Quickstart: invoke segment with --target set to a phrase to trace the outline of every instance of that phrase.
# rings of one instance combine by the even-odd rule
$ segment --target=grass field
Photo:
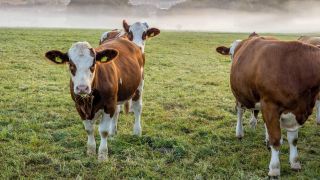
[[[266,179],[270,154],[264,143],[264,130],[261,116],[259,116],[258,125],[256,130],[250,128],[249,121],[250,113],[246,111],[245,122],[245,138],[241,141],[235,138],[236,113],[234,109],[235,101],[230,89],[229,81],[230,59],[216,53],[214,49],[219,45],[229,45],[233,40],[246,37],[247,34],[206,33],[186,32],[164,32],[147,43],[146,52],[146,69],[143,113],[142,118],[143,136],[137,137],[132,135],[133,115],[120,115],[118,134],[114,139],[109,141],[109,162],[99,164],[96,157],[87,157],[86,152],[86,133],[69,94],[69,72],[65,65],[54,65],[44,59],[44,54],[47,50],[56,49],[67,50],[73,42],[87,40],[94,46],[98,46],[98,41],[102,30],[25,29],[0,29],[0,158],[0,179],[34,178],[41,179],[57,178],[110,179],[138,178],[153,179]],[[288,144],[286,140],[281,149],[281,171],[283,179],[320,179],[320,127],[316,125],[314,113],[300,131],[298,146],[302,168],[301,172],[291,172],[288,160]],[[289,40],[298,37],[293,35],[275,35],[281,39]],[[98,145],[100,138],[96,128],[96,137]]]

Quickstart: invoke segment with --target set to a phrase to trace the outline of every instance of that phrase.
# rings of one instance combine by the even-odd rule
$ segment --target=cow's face
[[[141,48],[142,52],[144,52],[145,42],[146,39],[149,38],[156,36],[159,34],[160,34],[160,30],[156,28],[149,28],[148,24],[146,23],[137,22],[131,25],[127,25],[129,24],[124,20],[123,21],[123,27],[126,32],[128,35],[128,39],[132,41]]]
[[[242,41],[243,40],[236,40],[231,44],[230,48],[223,46],[221,46],[217,48],[216,49],[217,52],[223,55],[230,55],[231,57],[231,61],[233,61],[233,59],[235,52],[236,49]]]
[[[90,94],[91,92],[91,86],[94,76],[95,64],[95,53],[94,51],[88,43],[84,42],[79,42],[74,44],[73,44],[71,48],[69,49],[68,54],[70,60],[69,63],[69,68],[72,81],[74,86],[74,90],[75,94]]]
[[[63,53],[55,50],[46,52],[46,57],[50,60],[58,64],[68,63],[72,82],[73,86],[74,93],[78,95],[85,96],[91,94],[92,90],[92,83],[94,79],[95,75],[96,61],[104,62],[107,62],[113,59],[118,55],[118,51],[111,49],[107,49],[97,52],[92,48],[88,42],[77,42],[71,46],[67,53]],[[104,61],[102,59],[107,59]]]

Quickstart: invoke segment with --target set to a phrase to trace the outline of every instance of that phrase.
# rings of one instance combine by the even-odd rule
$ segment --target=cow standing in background
[[[263,120],[265,122],[271,149],[271,157],[268,176],[280,176],[280,164],[279,155],[281,135],[281,128],[287,129],[287,137],[290,147],[290,151],[289,162],[293,170],[300,170],[301,166],[298,157],[297,143],[298,139],[298,129],[303,125],[310,115],[315,104],[316,98],[320,88],[320,49],[314,46],[301,43],[297,41],[286,42],[277,40],[271,40],[257,35],[253,35],[237,44],[234,49],[234,53],[230,76],[231,89],[233,93],[240,105],[248,109],[256,108],[258,104],[262,111]],[[219,49],[224,51],[225,47],[219,47]]]
[[[123,20],[123,29],[125,30],[119,30],[117,29],[110,31],[105,32],[101,35],[99,44],[102,44],[111,40],[113,40],[119,38],[126,38],[133,42],[134,43],[140,48],[144,57],[144,52],[146,40],[150,38],[154,37],[160,34],[160,30],[154,27],[150,28],[148,24],[145,21],[144,23],[138,22],[133,23],[135,24],[129,25],[126,20]],[[132,106],[132,102],[130,99],[129,101],[125,103],[125,112],[133,112]]]
[[[88,135],[87,148],[87,154],[96,154],[96,144],[94,134],[95,116],[98,111],[103,110],[103,116],[99,126],[99,131],[101,138],[98,154],[98,160],[103,161],[107,159],[108,154],[107,141],[107,137],[116,134],[117,128],[117,121],[119,113],[119,105],[131,99],[135,117],[135,121],[133,131],[134,135],[141,135],[141,123],[142,101],[143,81],[144,61],[144,57],[140,49],[133,43],[123,38],[119,38],[115,40],[107,42],[96,48],[92,48],[88,42],[80,42],[73,44],[67,53],[55,50],[48,51],[45,56],[54,63],[61,64],[69,63],[71,80],[70,81],[70,92],[75,104],[77,110],[82,120]]]
[[[303,36],[302,36],[298,38],[298,41],[316,46],[320,48],[320,37]],[[316,102],[316,118],[317,124],[319,124],[320,126],[320,94],[318,94]]]
[[[242,108],[241,105],[236,101],[237,120],[236,131],[236,136],[238,139],[242,139],[244,135],[243,126],[243,114],[245,110],[243,106]],[[231,44],[230,48],[222,47],[217,48],[217,52],[224,55],[230,55],[232,64],[233,60],[235,48],[242,40],[236,40]],[[252,128],[255,128],[257,124],[257,121],[259,110],[258,108],[256,109],[251,110],[251,117],[250,124]]]
[[[241,105],[237,100],[236,103],[237,119],[236,132],[236,136],[238,139],[242,139],[244,137],[243,122],[243,116],[245,109],[245,107]],[[235,48],[243,41],[241,40],[236,40],[231,44],[230,48],[224,47],[226,46],[221,46],[216,49],[217,52],[223,55],[230,55],[231,59],[231,63],[233,63],[234,54],[235,52]],[[260,105],[258,103],[257,106],[253,109],[251,109],[251,118],[250,122],[251,128],[255,128],[257,124],[257,120],[260,109]],[[267,130],[266,132],[265,141],[267,146],[269,146],[269,142]],[[266,36],[265,39],[272,40],[278,40],[275,38]],[[248,37],[252,37],[258,35],[254,32]]]

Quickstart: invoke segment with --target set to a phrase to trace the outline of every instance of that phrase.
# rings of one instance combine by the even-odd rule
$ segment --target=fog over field
[[[62,0],[0,0],[0,27],[55,27],[78,28],[121,28],[121,23],[122,19],[126,19],[130,22],[139,21],[146,21],[150,24],[166,30],[218,31],[231,32],[249,32],[253,31],[262,32],[278,32],[295,33],[320,32],[320,20],[319,16],[320,2],[312,0],[301,1],[293,0],[272,0],[268,1],[258,0],[156,0]]]

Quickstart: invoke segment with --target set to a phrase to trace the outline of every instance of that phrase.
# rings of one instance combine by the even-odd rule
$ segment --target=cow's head
[[[68,63],[72,82],[73,84],[75,94],[83,96],[89,95],[92,91],[92,84],[95,74],[96,62],[98,61],[102,63],[108,62],[112,60],[117,57],[119,51],[112,49],[105,49],[100,51],[96,51],[92,48],[88,42],[77,42],[71,46],[67,53],[62,52],[57,50],[53,50],[49,51],[45,54],[46,58],[53,62],[57,64],[63,64]]]
[[[219,53],[223,55],[230,55],[231,57],[231,61],[233,61],[233,56],[234,58],[235,51],[238,46],[242,41],[243,40],[236,40],[231,44],[230,48],[223,46],[218,47],[217,46],[216,51]]]
[[[159,35],[157,34],[160,34],[160,30],[156,28],[149,28],[148,24],[146,23],[137,22],[131,25],[130,25],[125,21],[127,20],[123,20],[123,27],[126,32],[128,35],[128,39],[132,41],[141,48],[141,49],[144,54],[145,41],[148,37],[149,38]]]

